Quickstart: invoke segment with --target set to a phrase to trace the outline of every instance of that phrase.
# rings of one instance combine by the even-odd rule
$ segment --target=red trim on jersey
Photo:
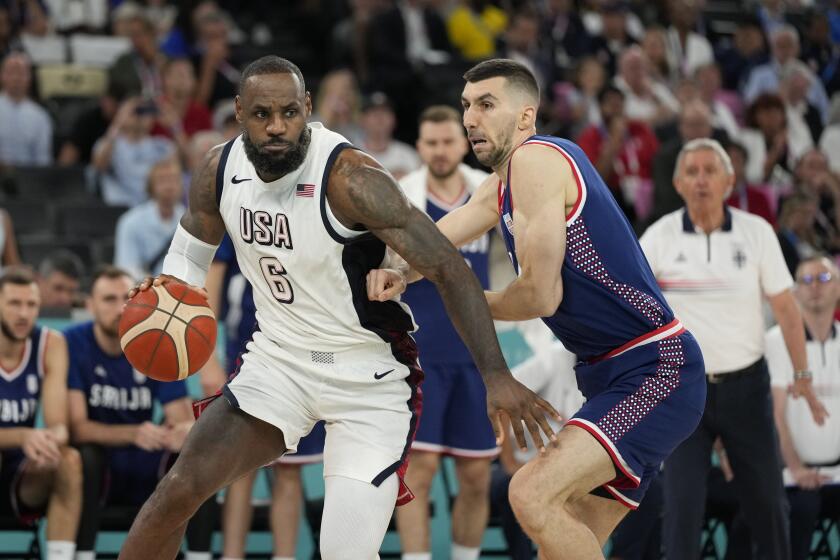
[[[623,477],[618,477],[613,480],[619,480],[624,478],[632,484],[628,488],[638,488],[640,484],[641,479],[626,468],[625,468],[623,459],[618,455],[612,442],[608,440],[605,436],[586,422],[582,422],[575,418],[567,421],[567,425],[571,425],[576,426],[585,430],[593,436],[602,446],[610,456],[615,467],[622,473]]]
[[[632,340],[613,350],[601,356],[589,360],[588,363],[591,364],[606,360],[626,351],[635,346],[642,345],[651,339],[681,324],[678,319],[675,319],[667,324]],[[680,335],[685,332],[686,328],[682,327],[667,338]]]
[[[502,214],[503,194],[503,182],[500,178],[497,189],[498,195],[498,212],[501,217]]]
[[[523,145],[533,144],[547,146],[555,149],[564,157],[571,168],[575,179],[578,192],[576,201],[571,210],[567,213],[566,218],[567,221],[574,217],[578,210],[583,199],[583,179],[579,175],[577,167],[570,156],[559,146],[550,142],[547,142],[539,140],[528,140]]]
[[[8,370],[0,364],[0,374],[1,374],[8,379],[15,378],[21,373],[17,370],[22,370],[25,365],[24,362],[32,355],[27,353],[27,347],[31,345],[31,338],[28,336],[22,345],[18,362],[15,366]]]

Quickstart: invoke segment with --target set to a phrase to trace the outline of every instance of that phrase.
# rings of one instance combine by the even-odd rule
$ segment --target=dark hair
[[[92,291],[98,280],[102,278],[111,279],[117,279],[125,277],[133,280],[132,276],[125,270],[110,264],[106,264],[98,267],[94,272],[92,277],[90,286]]]
[[[597,95],[597,100],[600,105],[603,101],[607,95],[614,94],[621,96],[622,100],[626,98],[625,94],[622,90],[615,86],[611,84],[607,84],[600,89]]]
[[[24,286],[32,284],[35,282],[35,278],[30,267],[22,265],[15,266],[10,266],[5,268],[0,276],[0,291],[4,288],[6,284],[20,285]]]
[[[241,75],[239,83],[239,95],[243,91],[245,82],[252,76],[284,73],[296,75],[301,85],[302,90],[306,92],[305,80],[298,66],[286,59],[275,55],[268,55],[260,58],[249,64],[244,70]]]
[[[741,155],[744,160],[748,159],[749,154],[745,146],[741,143],[737,141],[733,140],[729,140],[726,145],[725,148],[727,151],[732,150],[738,151]]]
[[[84,274],[84,266],[80,258],[74,253],[65,249],[59,249],[49,254],[43,259],[39,265],[38,270],[39,275],[43,278],[47,278],[55,272],[58,272],[76,280],[80,280]]]
[[[770,93],[761,93],[748,107],[745,120],[748,127],[753,128],[757,128],[756,116],[759,111],[769,109],[776,109],[784,114],[786,114],[784,102],[778,94]]]
[[[472,83],[498,77],[504,77],[510,85],[526,92],[538,101],[540,97],[539,87],[534,75],[524,64],[508,59],[491,59],[479,63],[467,71],[462,77],[468,82]]]
[[[461,114],[451,106],[447,105],[434,105],[426,108],[420,115],[418,120],[418,124],[422,124],[426,122],[440,123],[444,122],[451,121],[461,124]]]

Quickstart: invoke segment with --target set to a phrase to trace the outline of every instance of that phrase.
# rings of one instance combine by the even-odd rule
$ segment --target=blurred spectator
[[[824,257],[815,257],[801,263],[797,268],[795,294],[801,308],[808,339],[806,346],[809,363],[812,367],[814,388],[819,392],[828,411],[828,418],[824,425],[816,425],[804,400],[794,398],[788,390],[794,370],[788,355],[780,350],[783,346],[783,334],[778,326],[769,330],[766,336],[767,358],[771,376],[775,423],[778,431],[782,457],[786,466],[785,479],[790,510],[790,536],[793,560],[809,560],[815,525],[827,509],[835,516],[840,505],[840,383],[840,324],[833,318],[840,296],[840,272],[834,262]]]
[[[765,63],[768,55],[764,34],[758,21],[750,17],[738,23],[731,43],[721,48],[716,57],[720,65],[725,89],[741,92],[753,69]]]
[[[154,109],[150,101],[137,98],[132,98],[123,102],[105,135],[97,141],[93,149],[92,165],[102,174],[101,181],[103,198],[108,205],[133,206],[147,200],[146,182],[150,169],[155,163],[172,155],[174,146],[168,139],[150,136],[150,131],[154,121]]]
[[[592,45],[592,39],[577,11],[572,0],[548,0],[545,13],[541,23],[540,38],[546,49],[551,72],[549,79],[553,82],[571,80],[573,72],[578,68],[580,59],[593,52]]]
[[[804,33],[801,58],[812,68],[822,81],[829,97],[840,90],[840,63],[836,45],[832,43],[830,32],[829,22],[824,11],[817,9],[812,9],[809,13]]]
[[[360,146],[378,161],[397,179],[421,166],[421,162],[415,150],[410,146],[393,138],[393,134],[396,124],[393,108],[387,96],[381,92],[376,92],[369,96],[364,102],[361,120],[364,136]]]
[[[162,56],[158,49],[155,25],[141,11],[129,18],[125,23],[127,33],[132,45],[132,49],[119,57],[108,71],[109,84],[117,84],[127,96],[142,95],[150,98],[154,98],[161,94],[162,88],[160,69],[162,62]]]
[[[835,252],[840,251],[840,199],[840,178],[830,171],[827,155],[817,149],[810,149],[798,161],[794,170],[794,183],[797,191],[802,192],[817,199],[819,205],[815,225],[817,231],[826,249]]]
[[[798,58],[800,51],[799,35],[796,29],[789,25],[778,26],[771,36],[772,56],[769,62],[753,69],[743,90],[743,96],[748,103],[753,102],[761,93],[778,91],[782,68],[788,63]],[[829,102],[825,89],[819,80],[813,80],[806,96],[808,101],[815,106],[820,113],[822,120],[826,122],[828,115]]]
[[[20,258],[16,241],[12,219],[8,212],[4,209],[0,207],[0,271],[7,266],[20,264]]]
[[[216,0],[181,0],[178,4],[178,9],[172,26],[161,44],[161,50],[169,57],[177,57],[192,56],[196,53],[200,22],[205,15],[219,12],[220,8]]]
[[[711,63],[713,59],[713,54],[711,46],[707,38],[697,32],[701,4],[701,0],[669,0],[668,7],[671,24],[667,31],[667,55],[672,83],[681,78],[692,76],[699,66]]]
[[[641,43],[641,47],[644,54],[648,61],[648,66],[651,77],[655,82],[666,84],[672,84],[670,69],[668,57],[667,44],[668,37],[665,30],[661,27],[656,26],[646,29]]]
[[[117,224],[115,240],[115,265],[127,271],[136,279],[159,275],[170,243],[185,208],[182,202],[183,196],[183,179],[181,167],[175,160],[168,159],[156,163],[149,172],[147,185],[149,200],[131,209],[121,216]]]
[[[748,155],[746,149],[739,143],[731,141],[725,147],[732,163],[734,176],[734,184],[732,192],[726,202],[729,206],[740,209],[759,216],[775,227],[776,221],[775,214],[764,191],[756,186],[747,183],[745,175],[746,162]]]
[[[184,204],[188,200],[189,192],[192,176],[198,171],[199,167],[210,150],[214,147],[231,139],[232,138],[225,138],[221,133],[214,130],[196,132],[190,141],[186,159],[186,169],[184,170],[182,183],[185,187],[183,197]]]
[[[325,75],[319,84],[314,103],[314,111],[309,120],[316,122],[321,122],[328,128],[343,135],[352,143],[359,143],[364,135],[358,120],[361,106],[361,95],[355,78],[352,72],[346,69],[340,69],[329,72]]]
[[[110,15],[111,25],[111,31],[114,36],[121,37],[130,38],[132,23],[135,17],[142,17],[143,13],[141,6],[131,0],[122,2],[112,10]]]
[[[7,55],[3,60],[0,69],[0,121],[0,165],[49,165],[52,161],[52,145],[53,125],[48,113],[30,98],[31,68],[29,58],[23,53],[15,52]]]
[[[824,129],[819,142],[819,146],[822,152],[826,154],[840,154],[840,123],[835,124],[831,124]],[[840,157],[836,157],[831,159],[829,163],[831,168],[834,173],[840,173]]]
[[[194,98],[196,83],[195,73],[191,61],[186,58],[174,58],[167,61],[162,68],[163,86],[163,95],[156,100],[157,119],[151,131],[152,136],[160,136],[172,139],[177,145],[182,158],[186,157],[190,137],[198,131],[212,129],[212,119],[209,109]]]
[[[80,114],[71,128],[70,135],[61,146],[58,157],[58,163],[62,165],[87,164],[91,162],[93,148],[99,138],[106,134],[109,126],[116,114],[120,104],[124,98],[124,92],[120,90],[118,84],[110,84],[105,94],[99,97],[97,105]]]
[[[385,0],[350,0],[351,14],[336,24],[332,29],[331,48],[331,59],[333,67],[351,67],[361,82],[366,83],[369,77],[368,58],[368,51],[369,27],[374,16],[385,7]]]
[[[147,16],[156,26],[159,42],[165,39],[171,31],[178,13],[179,7],[173,5],[164,0],[145,0],[144,10]]]
[[[822,134],[823,124],[819,111],[808,101],[807,96],[810,86],[817,78],[806,64],[799,60],[792,60],[783,67],[780,73],[779,93],[785,102],[789,123],[796,121],[794,125],[798,129],[807,129],[813,142],[818,141]]]
[[[652,160],[658,148],[658,142],[651,128],[643,122],[634,120],[626,116],[624,108],[624,94],[615,86],[605,86],[598,95],[602,125],[592,125],[583,131],[577,142],[595,166],[601,176],[619,201],[622,207],[631,219],[645,220],[651,209],[652,183]]]
[[[20,31],[19,37],[24,50],[28,54],[33,65],[37,67],[48,64],[64,64],[67,59],[66,43],[63,37],[57,36],[49,14],[41,0],[28,0],[25,4],[25,19]]]
[[[574,82],[560,82],[553,85],[553,96],[552,121],[546,124],[545,129],[551,131],[556,131],[555,135],[572,138],[576,138],[584,128],[601,123],[598,95],[605,85],[606,79],[605,73],[603,68],[595,57],[587,57],[579,61]]]
[[[740,100],[736,94],[722,91],[721,75],[719,67],[712,62],[697,67],[694,73],[693,82],[696,86],[701,100],[708,105],[712,112],[712,127],[725,131],[730,138],[736,138],[740,133],[740,128],[731,107],[736,104],[740,104]]]
[[[673,177],[678,155],[685,143],[700,138],[710,138],[713,133],[711,113],[707,105],[701,101],[697,100],[687,104],[679,114],[678,136],[663,144],[656,154],[653,161],[653,176],[654,188],[652,220],[656,220],[683,206],[683,201],[673,186]]]
[[[456,6],[449,14],[446,21],[449,40],[464,60],[474,62],[493,57],[496,51],[496,42],[508,26],[508,18],[506,12],[497,6],[490,0],[459,0]]]
[[[80,287],[81,281],[85,274],[84,266],[80,258],[75,254],[65,249],[59,249],[47,255],[40,263],[38,267],[38,284],[41,297],[41,308],[48,310],[68,310],[81,304],[81,294]]]
[[[540,21],[537,13],[531,10],[522,9],[516,12],[511,18],[507,28],[500,42],[498,57],[511,59],[526,66],[536,78],[540,90],[544,92],[546,85],[546,77],[549,64],[539,47],[539,41]]]
[[[782,188],[790,186],[790,177],[795,163],[813,144],[808,129],[795,120],[788,119],[788,111],[781,97],[775,94],[765,93],[758,96],[748,108],[746,118],[746,128],[742,131],[740,139],[748,152],[747,177],[748,181],[759,184],[766,183]]]
[[[794,274],[801,261],[808,259],[819,253],[822,245],[815,228],[816,216],[819,210],[818,200],[814,197],[805,193],[795,193],[784,200],[779,214],[778,225],[778,237],[784,258],[790,272]]]
[[[761,23],[764,33],[768,36],[772,36],[775,31],[787,24],[786,9],[789,0],[761,0],[756,10],[758,18]]]
[[[619,74],[614,81],[615,85],[625,93],[625,110],[628,118],[645,122],[653,127],[671,119],[680,111],[679,104],[669,88],[665,85],[654,80],[649,68],[649,63],[640,47],[634,46],[625,50],[621,55],[619,63]]]
[[[636,44],[636,40],[631,37],[627,30],[627,14],[629,9],[624,0],[605,0],[601,5],[601,15],[602,27],[599,35],[594,37],[590,49],[604,66],[608,76],[614,76],[618,68],[618,62],[623,53],[632,45]]]
[[[196,96],[196,101],[206,106],[211,107],[221,100],[237,96],[240,73],[237,62],[234,58],[230,44],[228,22],[220,12],[208,12],[197,21],[198,35],[198,54],[194,61],[195,66],[198,70],[198,83]]]
[[[15,29],[8,9],[5,5],[0,4],[0,57],[4,57],[12,51],[21,50],[22,47],[15,33]]]

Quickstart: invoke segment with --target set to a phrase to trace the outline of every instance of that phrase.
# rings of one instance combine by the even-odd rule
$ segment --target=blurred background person
[[[31,88],[32,78],[29,58],[21,52],[13,52],[6,55],[0,64],[0,141],[0,165],[17,165],[42,166],[52,164],[53,123],[45,109],[31,99]]]
[[[40,295],[40,305],[43,312],[57,312],[65,314],[75,307],[80,307],[82,303],[81,283],[86,274],[84,265],[77,255],[65,249],[57,249],[46,256],[39,264],[37,270],[37,279]]]
[[[360,121],[363,133],[362,140],[358,145],[379,162],[397,179],[420,167],[421,163],[416,151],[409,145],[394,138],[393,134],[397,126],[396,117],[390,100],[383,92],[375,92],[367,97],[363,102]]]

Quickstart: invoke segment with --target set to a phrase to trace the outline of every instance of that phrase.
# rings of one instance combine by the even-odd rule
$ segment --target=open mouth
[[[480,146],[484,145],[488,142],[485,139],[481,138],[471,138],[470,141],[472,145],[474,148]]]

